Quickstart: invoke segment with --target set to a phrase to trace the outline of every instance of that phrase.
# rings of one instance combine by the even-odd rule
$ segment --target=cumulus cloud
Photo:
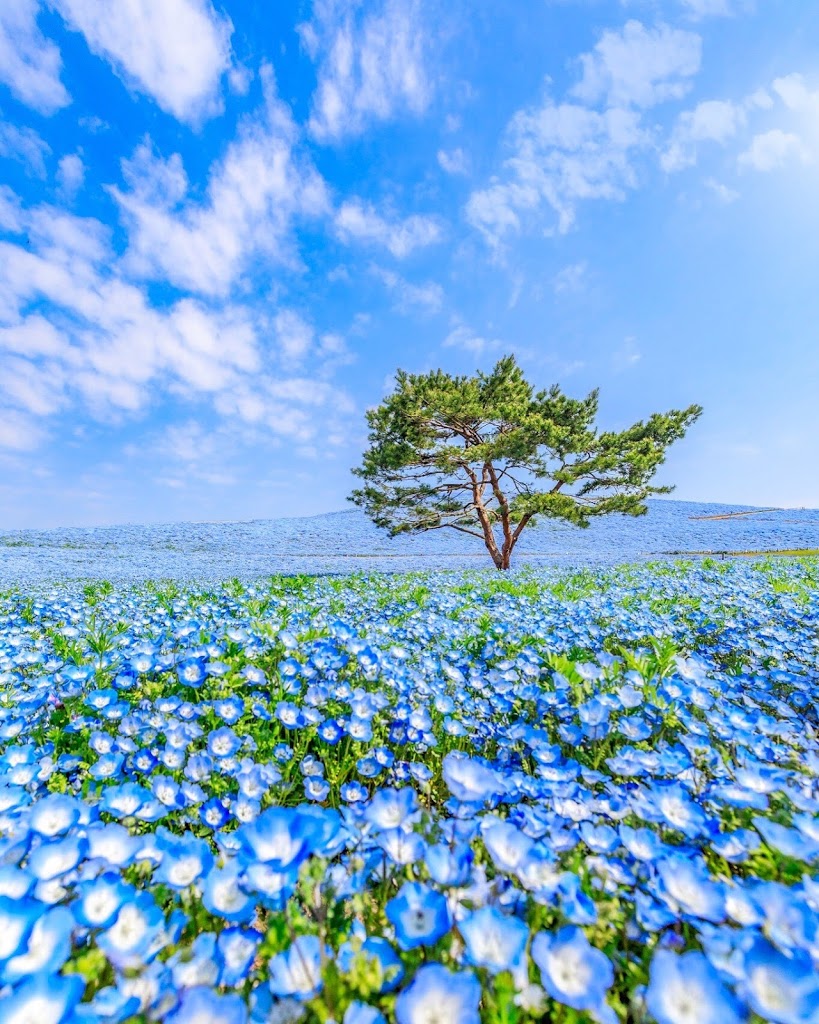
[[[426,282],[422,284],[414,284],[392,271],[379,267],[373,267],[372,271],[384,284],[393,295],[395,299],[396,308],[402,312],[416,310],[426,313],[436,313],[442,308],[444,297],[443,289],[436,282]]]
[[[345,137],[361,134],[371,122],[388,120],[404,110],[417,115],[425,110],[430,100],[432,89],[425,63],[426,38],[418,0],[387,0],[383,3],[361,5],[349,0],[315,0],[312,20],[298,27],[302,41],[309,55],[318,65],[318,85],[314,95],[308,128],[313,137],[322,142],[335,142]]]
[[[488,187],[472,193],[466,207],[467,220],[481,231],[490,244],[497,245],[506,233],[521,229],[521,216],[536,213],[545,202],[557,215],[557,230],[562,233],[568,231],[574,223],[577,202],[590,199],[621,200],[636,183],[636,176],[630,161],[631,154],[650,143],[649,136],[640,126],[639,115],[634,111],[616,108],[600,112],[572,103],[555,104],[548,98],[542,106],[520,111],[513,118],[507,131],[507,144],[510,154],[505,163],[508,175],[494,178]]]
[[[457,148],[449,151],[443,150],[439,150],[437,154],[437,159],[440,166],[447,174],[454,175],[462,175],[467,173],[468,169],[468,161],[465,153],[462,148]]]
[[[103,0],[52,0],[69,27],[82,33],[90,50],[108,61],[127,84],[152,97],[160,107],[180,120],[196,122],[221,110],[219,91],[221,77],[230,68],[232,23],[218,14],[208,0],[118,0],[114,15],[110,5]]]
[[[129,189],[110,189],[120,207],[129,234],[128,265],[133,273],[148,278],[158,278],[203,295],[224,296],[249,267],[252,256],[262,256],[274,263],[293,265],[299,263],[291,236],[294,219],[322,214],[328,205],[325,183],[307,158],[295,151],[296,133],[288,109],[275,98],[271,74],[267,70],[268,98],[263,112],[246,120],[222,159],[211,168],[204,199],[188,198],[188,180],[179,154],[163,160],[147,139],[123,165]]]
[[[555,276],[552,283],[555,294],[560,294],[580,291],[583,287],[587,275],[588,265],[585,260],[565,266]]]
[[[733,0],[680,0],[684,9],[694,21],[713,16],[729,16],[737,13],[736,6]]]
[[[61,158],[58,164],[57,179],[61,190],[66,197],[73,198],[82,186],[85,176],[85,167],[82,159],[78,153],[68,154]]]
[[[477,333],[459,320],[455,318],[451,330],[443,342],[444,348],[456,348],[478,356],[491,351],[497,351],[501,348],[503,343],[498,339],[487,338]]]
[[[711,191],[720,202],[727,204],[731,203],[740,198],[740,193],[721,182],[713,178],[706,178],[704,184]]]
[[[648,108],[670,99],[679,99],[690,89],[692,77],[700,70],[701,40],[697,34],[663,25],[650,29],[635,20],[629,20],[621,31],[609,30],[604,32],[592,52],[581,56],[582,79],[571,91],[575,97],[586,103],[596,103],[604,99],[609,107],[630,106]]]
[[[406,257],[415,249],[425,247],[439,241],[442,233],[440,223],[434,216],[412,215],[404,219],[383,217],[371,204],[366,204],[357,198],[343,203],[335,215],[335,228],[342,241],[348,242],[357,241],[384,247],[395,257],[399,259]]]
[[[668,145],[660,159],[662,168],[668,172],[674,172],[695,164],[697,160],[698,145],[709,140],[719,144],[724,144],[736,135],[740,128],[745,124],[746,114],[743,106],[730,101],[710,100],[699,104],[693,109],[679,115]]]
[[[779,129],[773,129],[755,135],[747,149],[738,156],[739,167],[748,167],[761,172],[768,172],[782,167],[793,159],[808,160],[808,153],[799,136]]]
[[[0,81],[5,83],[20,101],[43,114],[49,115],[69,104],[71,99],[60,79],[61,57],[58,47],[41,33],[37,24],[39,0],[12,0],[0,5]]]
[[[654,147],[654,129],[644,126],[643,111],[667,100],[678,99],[687,92],[700,64],[700,36],[664,25],[649,29],[632,19],[619,31],[604,31],[593,50],[579,57],[580,79],[569,91],[569,98],[561,102],[547,96],[541,104],[519,110],[508,123],[504,138],[506,154],[502,172],[471,194],[466,205],[466,218],[499,254],[505,236],[520,231],[524,222],[541,222],[544,208],[553,210],[556,231],[564,234],[574,225],[578,203],[593,199],[620,201],[638,184],[635,156]]]
[[[46,178],[47,174],[45,159],[52,149],[34,130],[24,126],[17,126],[5,121],[0,121],[0,157],[5,157],[21,163],[29,173],[41,179]]]
[[[231,301],[215,305],[188,296],[162,307],[153,306],[145,292],[125,278],[111,248],[107,230],[96,220],[78,218],[48,205],[26,209],[2,196],[17,218],[6,218],[10,230],[27,237],[0,241],[0,422],[17,426],[0,429],[0,440],[9,447],[19,446],[21,424],[43,422],[64,410],[78,406],[105,420],[139,413],[163,395],[184,401],[209,402],[215,409],[262,425],[273,434],[288,436],[292,429],[300,439],[319,431],[315,416],[304,415],[300,406],[327,403],[341,409],[345,401],[327,381],[316,380],[311,394],[302,376],[294,386],[276,373],[277,346],[263,345],[260,339],[266,326],[266,311]],[[292,334],[280,343],[293,355]]]

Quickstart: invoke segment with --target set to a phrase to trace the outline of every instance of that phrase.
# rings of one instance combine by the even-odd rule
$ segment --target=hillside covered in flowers
[[[816,1024],[819,1017],[819,560],[713,561],[576,569],[530,569],[502,577],[488,571],[274,578],[214,586],[75,584],[5,591],[0,597],[0,1022],[66,1024],[99,1022],[397,1024],[581,1024],[733,1024],[740,1021]]]

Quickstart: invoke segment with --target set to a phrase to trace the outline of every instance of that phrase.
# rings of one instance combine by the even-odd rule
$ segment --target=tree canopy
[[[587,528],[592,517],[615,512],[636,516],[645,514],[647,496],[671,492],[672,486],[652,486],[649,482],[674,441],[679,440],[703,411],[698,405],[653,415],[619,432],[598,430],[594,423],[598,410],[598,389],[581,400],[565,396],[557,385],[535,393],[513,356],[505,356],[489,373],[455,377],[440,370],[424,374],[396,373],[396,389],[368,413],[369,445],[361,466],[353,471],[364,483],[349,496],[377,525],[397,534],[450,528],[482,539],[497,569],[506,569],[523,530],[541,515]]]

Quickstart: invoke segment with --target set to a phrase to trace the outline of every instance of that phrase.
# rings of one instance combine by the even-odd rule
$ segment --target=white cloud
[[[44,435],[43,426],[30,416],[17,410],[0,408],[0,450],[23,451],[30,451],[36,449],[42,442]]]
[[[668,144],[660,159],[661,167],[667,172],[674,172],[696,163],[698,143],[709,141],[724,144],[735,136],[747,118],[743,106],[728,101],[710,100],[699,103],[694,109],[680,113]]]
[[[713,178],[707,178],[704,183],[722,203],[728,204],[735,201],[740,198],[740,193]]]
[[[620,372],[634,366],[641,359],[642,355],[636,343],[636,339],[632,336],[627,336],[619,349],[615,351],[612,357],[612,367],[615,372]]]
[[[38,0],[8,0],[0,5],[0,81],[5,83],[21,102],[48,116],[72,101],[60,79],[61,59],[59,48],[44,37],[37,26]]]
[[[553,289],[556,294],[580,291],[584,284],[588,268],[586,260],[568,265],[560,270],[555,276],[553,280]]]
[[[274,322],[283,362],[288,365],[296,365],[303,361],[313,345],[314,339],[314,329],[299,314],[292,310],[282,310],[277,313]]]
[[[576,104],[555,104],[548,99],[542,107],[519,111],[513,118],[507,131],[508,146],[512,153],[504,163],[511,175],[506,181],[495,177],[487,188],[472,193],[466,207],[467,220],[482,232],[489,243],[497,246],[505,233],[520,230],[520,214],[534,215],[544,202],[556,212],[558,231],[567,232],[574,223],[576,205],[580,200],[599,199],[622,200],[628,189],[636,186],[636,176],[630,161],[631,153],[649,144],[650,139],[640,126],[639,115],[634,111],[616,108],[598,112]]]
[[[773,129],[754,136],[748,148],[738,156],[738,162],[741,167],[748,167],[761,172],[766,172],[780,168],[794,158],[804,161],[808,159],[808,154],[799,136],[779,129]]]
[[[267,332],[267,310],[229,302],[216,307],[187,296],[161,309],[151,305],[146,293],[123,278],[105,228],[96,221],[78,218],[47,205],[28,210],[2,196],[17,218],[15,228],[27,232],[27,243],[0,241],[0,422],[14,426],[0,429],[5,446],[21,446],[23,423],[42,423],[64,410],[79,407],[104,420],[138,413],[163,396],[176,401],[209,402],[217,411],[261,424],[270,433],[307,439],[321,431],[321,421],[301,408],[328,406],[336,419],[345,412],[347,400],[325,380],[298,377],[296,385],[275,375],[278,348],[261,345],[262,331]],[[339,357],[339,341],[322,339],[321,362]],[[292,333],[283,344],[293,353]]]
[[[221,110],[219,91],[221,77],[230,65],[230,37],[233,29],[230,21],[216,12],[208,0],[118,0],[114,14],[106,0],[52,0],[69,26],[83,34],[91,51],[106,59],[128,84],[151,96],[161,108],[180,120],[196,122]]]
[[[443,289],[436,282],[426,282],[422,284],[413,284],[394,272],[380,267],[373,267],[372,271],[395,296],[397,309],[402,312],[407,312],[414,308],[427,313],[435,313],[441,310],[444,299]]]
[[[729,16],[735,14],[736,10],[734,5],[733,0],[680,0],[687,13],[696,20],[712,16]]]
[[[502,342],[497,339],[489,339],[478,334],[460,321],[456,320],[452,329],[443,342],[443,346],[447,348],[456,348],[476,355],[480,355],[486,352],[499,350],[502,346]]]
[[[681,98],[691,87],[691,78],[699,71],[701,52],[701,38],[694,33],[662,25],[648,30],[639,21],[629,20],[621,31],[605,30],[592,52],[580,57],[583,73],[582,81],[572,89],[572,95],[587,103],[594,103],[604,99],[609,107],[632,106],[647,108],[667,100]]]
[[[819,118],[819,90],[811,92],[802,74],[794,73],[789,75],[775,79],[772,85],[773,91],[777,94],[788,109],[795,112],[808,114],[813,118]]]
[[[84,182],[85,172],[85,166],[78,153],[68,154],[61,158],[58,165],[57,179],[63,194],[70,198],[76,195]]]
[[[50,147],[34,130],[24,126],[20,127],[4,121],[0,121],[0,156],[19,161],[31,174],[43,180],[47,175],[45,158],[51,151]]]
[[[317,88],[313,100],[309,130],[316,140],[334,142],[346,136],[361,134],[370,122],[388,120],[404,109],[418,115],[427,108],[432,90],[425,66],[426,37],[417,0],[387,0],[383,3],[360,5],[349,0],[316,0],[312,20],[298,27],[301,38],[311,58],[319,64]]]
[[[542,223],[542,207],[550,207],[556,216],[556,230],[565,234],[574,224],[578,203],[593,199],[620,201],[639,183],[634,158],[654,146],[655,129],[644,127],[642,109],[685,95],[700,64],[700,36],[663,25],[649,30],[636,20],[629,20],[621,31],[604,31],[594,49],[579,58],[582,79],[568,92],[576,101],[557,102],[548,96],[541,105],[522,109],[513,116],[504,134],[508,153],[502,173],[491,178],[487,186],[472,193],[466,205],[466,218],[500,254],[504,236],[520,231],[523,224]]]
[[[335,227],[340,238],[345,242],[358,241],[383,246],[396,258],[403,258],[416,249],[438,242],[442,236],[440,224],[436,217],[417,215],[412,215],[404,219],[388,220],[381,216],[371,204],[366,204],[357,198],[343,203],[335,215]]]
[[[265,76],[268,94],[264,112],[245,121],[222,159],[212,167],[204,199],[188,199],[188,181],[178,153],[165,161],[156,154],[149,141],[143,142],[123,168],[130,190],[110,189],[121,208],[129,235],[128,266],[134,274],[170,281],[177,286],[210,296],[224,296],[251,264],[251,256],[263,256],[272,262],[291,266],[299,263],[291,235],[294,218],[322,214],[328,206],[325,184],[308,160],[294,151],[295,129],[288,110],[273,95],[273,85],[269,70]]]
[[[465,152],[461,147],[450,151],[442,150],[438,150],[437,157],[438,163],[445,172],[452,175],[462,175],[468,173],[468,161]]]

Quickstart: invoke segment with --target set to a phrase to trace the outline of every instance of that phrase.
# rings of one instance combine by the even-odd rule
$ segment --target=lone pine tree
[[[619,432],[598,430],[594,424],[598,409],[597,389],[581,400],[565,396],[557,385],[536,393],[511,355],[503,357],[489,373],[455,377],[440,370],[424,374],[396,373],[396,389],[368,413],[369,445],[361,466],[353,471],[364,483],[349,496],[378,525],[394,535],[449,528],[481,538],[497,569],[509,569],[512,553],[524,529],[542,515],[587,528],[592,517],[616,512],[636,516],[645,514],[647,496],[671,492],[672,486],[651,486],[649,482],[674,441],[681,439],[703,410],[697,405],[654,415]]]

